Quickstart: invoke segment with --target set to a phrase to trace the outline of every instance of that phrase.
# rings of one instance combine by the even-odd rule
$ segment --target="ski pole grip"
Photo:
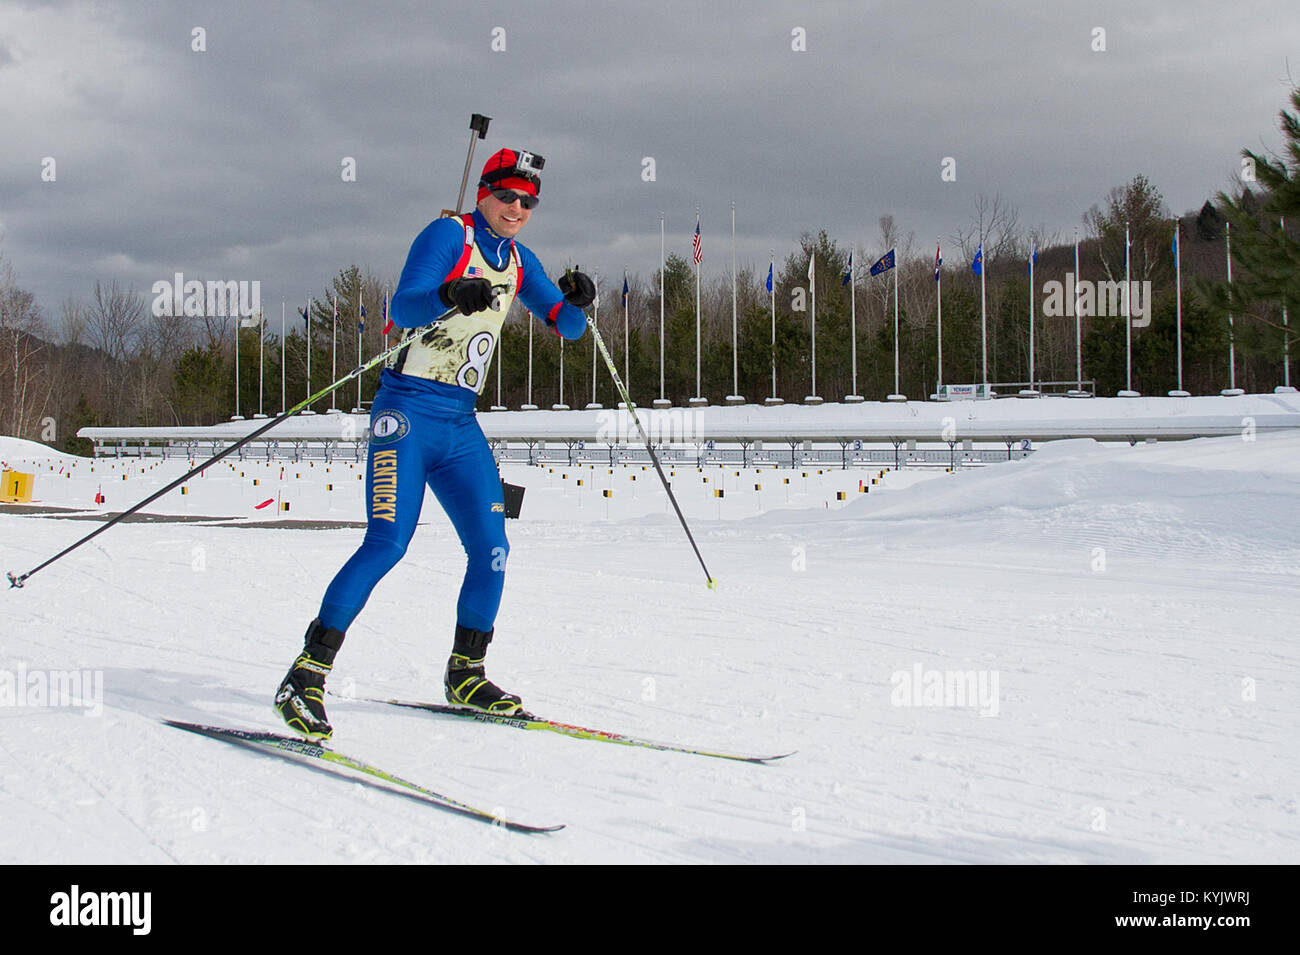
[[[511,286],[507,284],[500,284],[492,286],[493,298],[490,308],[494,311],[501,311],[501,297],[511,291]]]

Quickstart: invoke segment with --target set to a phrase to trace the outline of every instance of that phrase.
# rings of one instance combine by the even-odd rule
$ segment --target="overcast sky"
[[[0,2],[0,250],[51,319],[66,296],[87,297],[96,280],[116,279],[142,292],[179,271],[191,277],[261,281],[263,307],[321,294],[334,272],[353,263],[396,278],[414,236],[457,196],[474,111],[493,117],[488,139],[477,147],[471,190],[484,159],[502,145],[530,149],[546,157],[541,203],[521,237],[554,275],[570,262],[618,281],[624,266],[648,279],[659,263],[659,213],[666,214],[667,251],[689,256],[697,206],[703,220],[705,274],[731,271],[730,204],[736,202],[740,265],[765,271],[770,248],[781,263],[803,232],[826,228],[837,242],[879,252],[879,217],[890,213],[921,251],[969,226],[977,195],[1000,196],[1017,207],[1021,224],[1070,240],[1084,210],[1141,171],[1160,189],[1173,213],[1187,212],[1230,183],[1242,149],[1280,146],[1277,117],[1300,70],[1300,15],[1293,0],[1261,0],[1246,6],[1191,0],[944,2],[474,2]],[[342,181],[343,157],[356,160],[356,182]],[[955,159],[956,181],[941,179],[944,157]],[[194,28],[203,28],[206,52],[195,52]],[[643,180],[647,156],[654,160],[655,181]],[[42,181],[52,156],[56,180]]]

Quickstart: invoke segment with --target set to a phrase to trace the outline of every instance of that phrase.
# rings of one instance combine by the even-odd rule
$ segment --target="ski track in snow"
[[[160,717],[279,730],[269,703],[329,580],[357,546],[364,529],[316,530],[125,522],[7,593],[0,623],[0,675],[75,670],[103,672],[103,714],[0,700],[0,861],[53,863],[551,863],[580,862],[1225,863],[1294,861],[1298,853],[1300,678],[1293,628],[1300,594],[1300,436],[1275,434],[1134,447],[1058,441],[1023,461],[955,473],[890,472],[871,493],[833,499],[876,471],[826,472],[771,492],[789,472],[763,471],[764,492],[718,468],[728,496],[719,502],[694,469],[680,469],[673,482],[719,590],[712,593],[653,476],[636,470],[636,501],[620,490],[633,472],[587,469],[597,487],[576,489],[573,469],[506,467],[506,478],[528,485],[523,521],[510,523],[512,553],[490,672],[542,716],[639,736],[748,753],[798,752],[766,767],[611,745],[406,711],[349,697],[439,698],[464,556],[432,498],[406,558],[382,581],[354,626],[330,680],[334,748],[452,797],[526,823],[569,825],[546,837],[512,834],[346,778],[161,726]],[[69,460],[0,438],[0,457],[38,468],[37,497],[80,507],[102,482],[119,508],[184,471],[176,460],[112,486],[136,462],[96,464],[96,476],[53,477]],[[91,531],[91,522],[0,511],[0,563],[20,573]],[[996,716],[972,706],[896,706],[896,682],[917,668],[998,675]],[[270,495],[230,469],[207,476],[201,503],[164,498],[158,512],[254,517],[248,501]],[[325,473],[298,482],[298,517],[359,519],[359,488],[343,504],[313,489]]]

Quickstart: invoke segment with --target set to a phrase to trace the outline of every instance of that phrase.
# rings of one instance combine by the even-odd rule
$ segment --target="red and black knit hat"
[[[540,190],[540,178],[536,172],[519,168],[517,164],[519,160],[515,151],[508,148],[503,148],[489,158],[483,169],[478,186],[477,199],[481,200],[487,196],[492,189],[510,189],[538,197]]]

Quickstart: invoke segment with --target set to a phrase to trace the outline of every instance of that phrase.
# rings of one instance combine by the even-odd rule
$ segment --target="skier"
[[[417,523],[427,483],[454,526],[467,555],[467,568],[459,595],[453,645],[444,674],[445,697],[450,704],[506,715],[522,712],[521,700],[486,679],[484,665],[503,589],[507,542],[502,488],[496,464],[473,411],[514,296],[563,338],[580,339],[586,325],[585,310],[596,298],[592,279],[571,269],[554,285],[534,254],[515,239],[539,202],[542,156],[504,148],[490,158],[482,170],[474,213],[433,220],[413,242],[391,305],[392,320],[410,343],[390,359],[373,402],[366,487],[368,520],[364,541],[327,587],[318,614],[307,629],[303,649],[276,692],[275,708],[290,728],[311,739],[327,740],[332,732],[323,704],[324,683],[348,629],[378,582],[403,556]],[[451,307],[458,313],[436,322]]]

